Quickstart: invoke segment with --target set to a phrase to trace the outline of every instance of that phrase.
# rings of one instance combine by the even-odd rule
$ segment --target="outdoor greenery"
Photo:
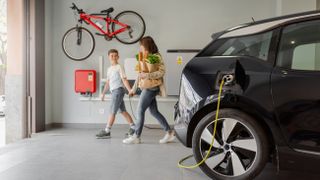
[[[7,3],[6,5],[7,0],[0,0],[0,95],[4,94],[5,78],[6,71],[7,53]]]

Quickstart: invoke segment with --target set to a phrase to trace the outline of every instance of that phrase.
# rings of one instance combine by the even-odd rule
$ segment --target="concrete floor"
[[[0,179],[3,180],[103,180],[136,180],[180,180],[205,180],[209,179],[199,169],[189,170],[184,170],[177,167],[178,160],[191,153],[191,150],[184,147],[179,142],[162,145],[158,144],[158,140],[162,137],[163,133],[161,130],[151,130],[145,129],[142,138],[143,144],[137,145],[125,145],[121,142],[126,131],[125,127],[115,127],[113,130],[113,138],[106,140],[97,140],[94,136],[98,129],[73,129],[67,128],[50,130],[45,132],[34,135],[33,139],[28,139],[0,148]],[[320,179],[320,176],[304,174],[297,172],[282,172],[277,174],[274,167],[268,164],[262,174],[257,178],[258,180],[281,179]],[[192,159],[186,163],[194,163]]]

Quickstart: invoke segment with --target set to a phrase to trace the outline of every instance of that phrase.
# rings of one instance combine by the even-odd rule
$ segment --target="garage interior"
[[[121,115],[117,116],[111,139],[96,139],[95,134],[106,126],[111,99],[107,94],[106,101],[101,101],[102,82],[106,77],[106,69],[110,65],[107,54],[109,49],[118,49],[121,63],[124,67],[131,85],[135,78],[133,59],[139,50],[139,44],[124,45],[115,39],[107,41],[102,37],[95,35],[96,46],[92,55],[84,61],[72,61],[62,51],[61,41],[65,32],[78,23],[70,7],[73,2],[89,13],[95,13],[110,7],[114,8],[113,16],[125,10],[137,11],[143,18],[147,27],[145,35],[152,36],[157,44],[167,67],[165,78],[168,97],[158,97],[159,111],[164,115],[170,125],[174,126],[174,106],[178,100],[181,74],[184,66],[202,49],[211,41],[211,34],[240,24],[290,14],[320,9],[320,0],[243,0],[239,1],[229,0],[205,0],[201,1],[185,0],[168,1],[124,0],[7,0],[7,57],[4,89],[5,101],[5,115],[0,117],[0,180],[40,179],[55,180],[66,179],[70,180],[127,179],[157,179],[161,180],[190,179],[211,179],[198,168],[191,170],[178,168],[177,164],[180,159],[192,153],[192,149],[186,148],[176,139],[174,143],[162,144],[157,143],[164,134],[155,118],[146,112],[146,126],[141,137],[142,144],[129,146],[122,143],[129,126]],[[75,70],[88,69],[97,71],[97,91],[91,96],[84,96],[75,92]],[[268,162],[261,174],[255,178],[259,180],[274,179],[320,179],[319,175],[305,172],[291,171],[277,171],[277,167]],[[128,112],[133,116],[139,100],[139,96],[129,97],[125,94],[124,101]],[[194,164],[196,160],[190,159],[185,163]]]

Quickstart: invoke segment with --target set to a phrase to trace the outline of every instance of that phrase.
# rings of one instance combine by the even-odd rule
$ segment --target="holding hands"
[[[129,92],[129,96],[131,97],[135,95],[135,92],[131,89]]]

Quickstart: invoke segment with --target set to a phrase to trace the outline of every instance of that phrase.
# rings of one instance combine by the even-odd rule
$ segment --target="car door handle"
[[[286,77],[284,76],[288,75],[288,72],[284,70],[282,70],[281,73],[282,73],[282,77]]]

